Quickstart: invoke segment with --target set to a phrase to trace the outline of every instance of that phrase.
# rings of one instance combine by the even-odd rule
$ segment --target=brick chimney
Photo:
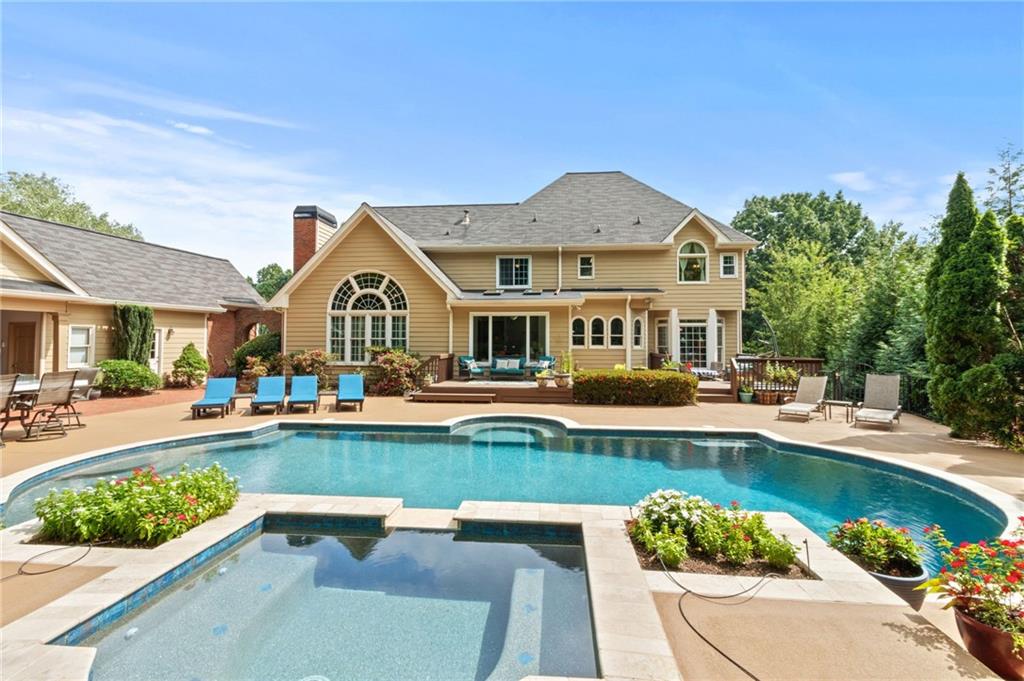
[[[337,220],[334,215],[315,205],[296,206],[293,215],[293,271],[297,272],[330,237],[337,228]]]

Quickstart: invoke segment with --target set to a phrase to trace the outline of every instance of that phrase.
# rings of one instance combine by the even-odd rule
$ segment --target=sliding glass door
[[[548,320],[546,314],[501,315],[471,314],[471,342],[472,354],[477,361],[488,362],[495,358],[518,357],[526,357],[527,361],[536,361],[539,356],[548,355]]]

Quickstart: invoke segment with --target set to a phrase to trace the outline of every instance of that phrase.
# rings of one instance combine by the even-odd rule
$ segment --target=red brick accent
[[[297,272],[315,253],[317,241],[317,217],[309,217],[293,218],[293,272]]]
[[[211,367],[211,376],[223,376],[231,373],[227,362],[233,358],[234,349],[249,339],[250,331],[253,325],[261,323],[266,325],[271,332],[281,333],[281,314],[270,310],[246,309],[241,308],[218,314],[211,314],[208,319],[207,357]]]

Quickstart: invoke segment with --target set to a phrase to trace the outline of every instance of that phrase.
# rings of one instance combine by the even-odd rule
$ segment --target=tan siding
[[[446,353],[448,348],[448,316],[445,291],[367,215],[289,296],[287,320],[286,351],[327,347],[327,312],[330,298],[338,284],[348,275],[369,270],[381,271],[392,277],[403,289],[409,301],[409,341],[411,350],[424,355]]]
[[[629,322],[626,318],[626,300],[623,298],[604,300],[589,300],[579,309],[573,311],[573,317],[581,317],[587,322],[588,338],[588,345],[590,340],[589,335],[591,319],[599,316],[604,319],[605,330],[605,347],[609,342],[610,320],[614,317],[622,317],[624,321],[625,338],[623,343],[629,343]],[[623,364],[626,360],[626,347],[606,347],[573,348],[573,357],[579,368],[587,369],[604,368],[610,368],[617,364]],[[644,363],[633,357],[633,365]],[[639,352],[633,354],[643,354]]]
[[[154,314],[154,326],[162,331],[163,345],[160,367],[160,375],[168,373],[172,370],[174,362],[188,343],[194,343],[201,355],[206,356],[204,345],[206,321],[206,315],[202,313],[167,311],[157,310]]]
[[[0,277],[33,281],[51,281],[51,279],[2,241],[0,241]]]
[[[557,252],[552,249],[541,251],[519,251],[504,249],[500,251],[488,252],[465,252],[459,253],[445,252],[429,253],[431,258],[460,288],[474,290],[495,288],[497,284],[497,256],[531,256],[531,285],[535,288],[555,288],[557,284]]]

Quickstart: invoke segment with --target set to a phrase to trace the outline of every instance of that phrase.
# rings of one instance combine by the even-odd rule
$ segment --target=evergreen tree
[[[939,239],[926,280],[926,296],[924,308],[927,334],[929,338],[935,337],[934,320],[937,313],[939,290],[939,281],[947,266],[961,247],[967,243],[978,220],[978,213],[973,193],[963,172],[959,172],[948,197],[946,213],[939,226]]]
[[[954,434],[971,435],[980,434],[985,431],[971,416],[964,403],[973,396],[964,393],[968,386],[961,381],[964,373],[989,363],[1005,348],[1007,335],[1000,317],[1000,302],[1007,288],[1006,255],[1006,234],[993,212],[988,211],[977,224],[966,243],[950,258],[939,278],[929,319],[928,356],[932,371],[929,392],[933,407],[944,423],[952,427]],[[971,391],[977,392],[976,385],[972,384]]]
[[[1006,221],[1006,228],[1008,241],[1007,252],[1007,264],[1009,283],[1004,301],[1005,313],[1012,327],[1011,334],[1019,349],[1024,336],[1024,217],[1015,214]]]

